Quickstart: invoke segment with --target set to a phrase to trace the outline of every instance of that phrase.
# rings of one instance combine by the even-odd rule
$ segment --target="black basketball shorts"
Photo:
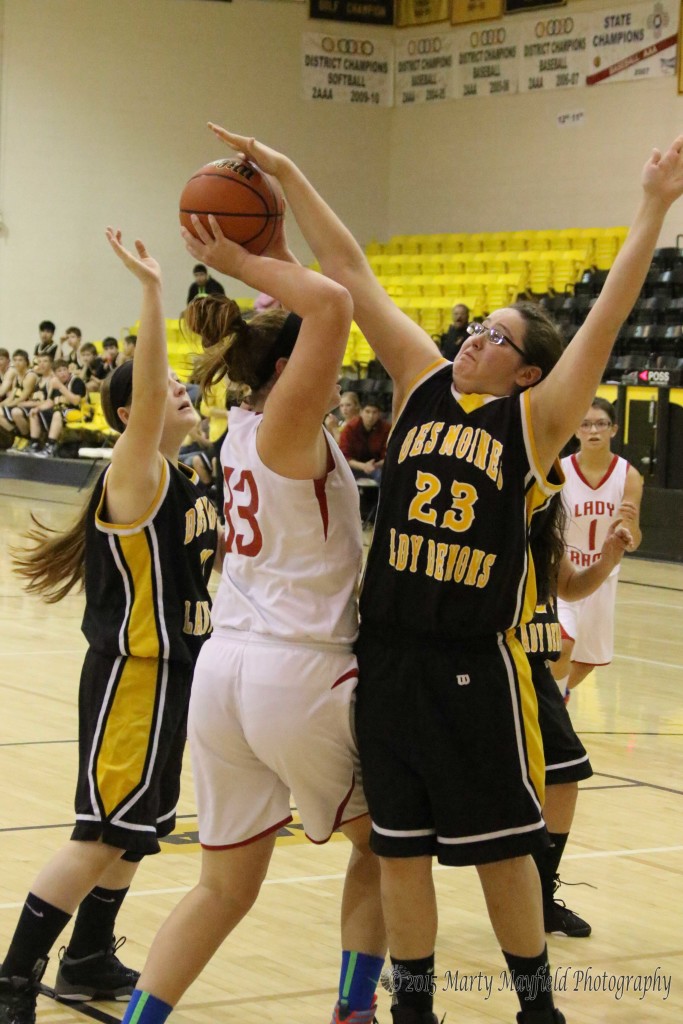
[[[557,684],[546,662],[540,658],[530,658],[533,682],[538,703],[538,719],[543,744],[545,761],[545,782],[546,786],[579,781],[591,777],[593,772],[587,752],[573,728],[572,722]]]
[[[168,835],[174,828],[186,734],[187,716],[193,667],[182,663],[145,658],[104,656],[89,649],[86,655],[81,676],[79,698],[79,772],[75,802],[76,822],[71,839],[87,841],[99,840],[134,854],[150,854],[159,852],[158,838]]]
[[[389,857],[436,855],[441,863],[455,865],[480,864],[521,856],[548,845],[541,809],[544,797],[544,768],[535,697],[528,660],[512,631],[460,644],[435,644],[429,641],[412,642],[392,635],[390,639],[361,630],[357,648],[359,666],[356,723],[364,785],[373,824],[371,845],[377,855]]]

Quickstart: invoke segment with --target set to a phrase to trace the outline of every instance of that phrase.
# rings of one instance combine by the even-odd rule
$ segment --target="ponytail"
[[[90,497],[89,496],[77,519],[69,529],[62,533],[44,525],[31,513],[34,527],[25,534],[25,538],[35,544],[30,548],[12,550],[13,571],[25,581],[23,585],[27,592],[41,595],[47,603],[52,604],[61,600],[76,586],[83,590],[85,570],[85,545],[86,523],[88,518]]]
[[[181,321],[184,329],[200,336],[204,353],[196,362],[192,379],[199,384],[204,394],[210,393],[213,386],[226,377],[231,384],[244,385],[257,393],[272,379],[278,357],[290,357],[301,323],[300,317],[281,309],[267,310],[254,315],[248,322],[244,320],[239,307],[235,301],[220,295],[208,295],[195,299],[186,309]]]

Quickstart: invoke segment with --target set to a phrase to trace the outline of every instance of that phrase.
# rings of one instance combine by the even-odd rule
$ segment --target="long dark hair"
[[[90,492],[75,522],[65,531],[55,530],[43,523],[31,512],[32,525],[23,538],[32,543],[32,547],[12,549],[13,572],[24,579],[24,588],[27,592],[41,595],[47,603],[57,603],[76,587],[83,590],[85,569],[85,536],[91,493]],[[120,420],[116,409],[130,405],[132,398],[132,361],[128,361],[117,368],[104,379],[100,392],[103,412],[111,428],[122,433],[126,425]]]
[[[541,380],[545,378],[557,363],[563,351],[564,343],[560,329],[541,307],[535,303],[522,301],[512,304],[510,308],[514,309],[521,315],[525,322],[526,328],[524,340],[524,348],[528,365],[537,366],[542,370]]]
[[[538,603],[543,603],[556,594],[559,570],[565,551],[564,534],[567,521],[567,512],[560,493],[556,493],[543,511],[536,514],[531,522],[530,547],[535,571]]]
[[[200,336],[204,352],[194,365],[193,380],[199,383],[203,393],[209,393],[214,385],[226,377],[231,384],[248,386],[255,394],[265,387],[273,377],[277,358],[290,355],[299,328],[292,337],[284,338],[285,329],[294,316],[283,309],[266,310],[256,314],[247,321],[235,301],[222,295],[207,295],[194,299],[181,316],[182,329]]]

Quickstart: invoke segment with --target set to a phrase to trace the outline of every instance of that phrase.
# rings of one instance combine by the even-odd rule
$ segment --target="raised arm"
[[[285,194],[288,205],[325,275],[345,287],[353,299],[355,320],[395,383],[394,401],[400,404],[403,393],[424,369],[442,358],[435,344],[426,332],[400,310],[389,297],[376,278],[359,244],[294,163],[288,158],[251,138],[231,133],[215,125],[209,125],[214,133],[230,147],[258,164],[263,170],[277,178]]]
[[[538,452],[543,468],[549,469],[557,454],[575,431],[599,384],[619,329],[629,314],[642,288],[666,213],[683,192],[683,136],[679,136],[664,155],[654,150],[642,173],[643,196],[628,235],[611,269],[599,296],[583,324],[548,377],[531,390],[531,411]]]
[[[125,430],[115,445],[107,485],[107,516],[116,523],[126,524],[134,522],[143,515],[152,504],[160,483],[163,463],[159,449],[169,391],[169,371],[162,300],[161,274],[158,263],[148,254],[143,242],[136,240],[134,254],[122,245],[120,232],[107,227],[106,236],[113,250],[127,269],[137,277],[142,286],[142,303],[137,345],[133,368],[133,395]]]
[[[305,478],[314,477],[325,464],[322,421],[330,406],[348,337],[352,314],[352,303],[348,291],[333,281],[290,260],[254,255],[224,237],[215,218],[209,218],[213,236],[206,231],[197,217],[192,218],[197,237],[181,229],[188,250],[195,258],[259,291],[265,292],[279,300],[284,308],[302,317],[302,323],[294,349],[266,403],[258,441],[260,455],[269,467],[286,476]],[[289,251],[283,242],[282,254]]]

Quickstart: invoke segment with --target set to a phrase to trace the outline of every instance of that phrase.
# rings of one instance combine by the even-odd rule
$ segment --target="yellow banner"
[[[504,0],[451,0],[451,23],[455,25],[500,18],[504,12]]]
[[[448,21],[449,17],[449,0],[396,0],[395,17],[395,23],[397,27],[410,27]]]

